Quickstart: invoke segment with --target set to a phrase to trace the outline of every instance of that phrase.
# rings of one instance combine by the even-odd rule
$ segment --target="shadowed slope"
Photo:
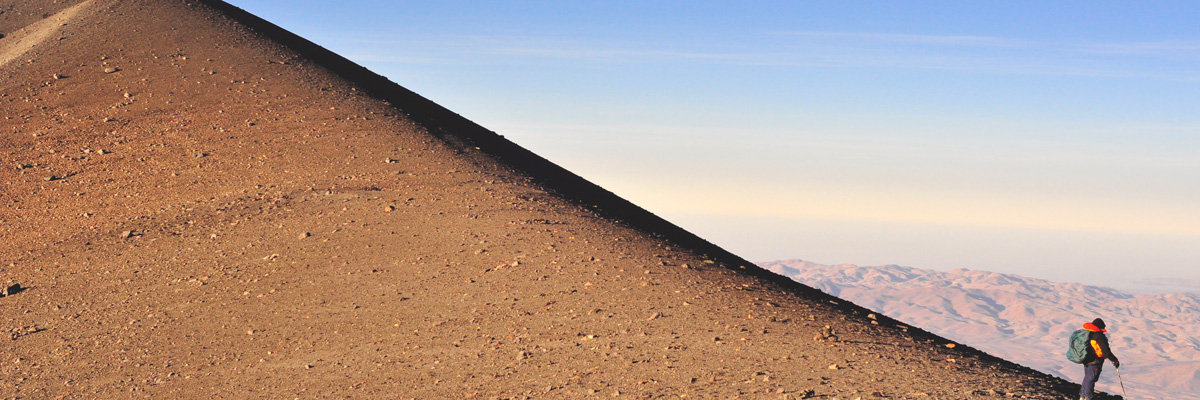
[[[0,313],[15,337],[0,371],[6,391],[24,397],[342,397],[493,398],[607,396],[630,397],[696,394],[713,397],[815,394],[828,397],[947,398],[991,397],[1000,392],[1032,398],[1065,398],[1069,384],[960,346],[947,349],[944,340],[879,316],[873,326],[866,311],[755,267],[349,61],[222,3],[95,0],[57,35],[21,56],[28,60],[0,66],[0,158],[0,258],[0,276],[32,288],[0,300]],[[0,2],[0,8],[64,9],[72,4]],[[827,324],[840,334],[841,342],[814,342],[811,337]]]

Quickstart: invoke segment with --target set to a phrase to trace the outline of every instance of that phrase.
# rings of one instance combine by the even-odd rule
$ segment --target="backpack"
[[[1069,339],[1069,348],[1066,354],[1067,359],[1072,362],[1082,364],[1089,354],[1088,343],[1090,335],[1090,331],[1084,329],[1080,329],[1073,332]]]

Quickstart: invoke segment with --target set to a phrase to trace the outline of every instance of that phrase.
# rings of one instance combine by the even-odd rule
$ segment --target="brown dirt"
[[[0,0],[0,54],[21,54],[0,68],[0,278],[29,288],[0,299],[0,317],[12,338],[0,338],[0,398],[529,398],[606,397],[791,398],[862,399],[1072,398],[1070,384],[908,327],[759,269],[356,65],[220,2],[94,0],[68,16],[78,1]],[[813,341],[830,324],[840,341]]]

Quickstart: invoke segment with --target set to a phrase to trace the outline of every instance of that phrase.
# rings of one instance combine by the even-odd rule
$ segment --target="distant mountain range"
[[[799,260],[760,262],[764,268],[897,319],[1012,361],[1077,382],[1082,374],[1081,368],[1065,359],[1066,341],[1070,333],[1095,317],[1102,317],[1107,322],[1113,350],[1123,362],[1121,374],[1131,399],[1200,399],[1200,294],[1180,294],[1136,295],[1109,288],[1050,281],[1014,275],[962,269],[945,272],[892,265],[867,267],[851,265],[822,265]],[[1121,394],[1116,373],[1109,364],[1098,386],[1109,393]]]

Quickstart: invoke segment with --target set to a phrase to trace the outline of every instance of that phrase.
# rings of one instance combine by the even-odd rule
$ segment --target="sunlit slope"
[[[759,269],[351,62],[221,3],[172,1],[15,2],[2,0],[0,52],[11,52],[20,30],[59,17],[55,31],[0,67],[0,219],[0,278],[30,288],[0,299],[0,314],[13,335],[0,362],[0,382],[6,395],[28,398],[207,398],[211,397],[496,398],[606,396],[792,397],[991,398],[1001,394],[1031,398],[1066,398],[1071,388],[1064,382],[926,334]],[[840,341],[813,341],[813,336],[828,324]]]

